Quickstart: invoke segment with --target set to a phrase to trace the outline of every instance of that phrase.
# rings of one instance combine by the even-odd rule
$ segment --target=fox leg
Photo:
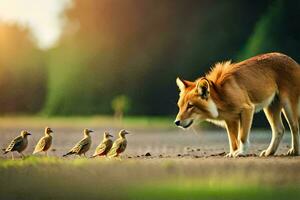
[[[299,130],[298,117],[297,108],[297,104],[293,104],[295,105],[293,107],[291,103],[286,103],[284,106],[284,112],[283,110],[286,119],[288,122],[291,132],[291,147],[287,153],[287,155],[292,156],[300,155],[299,154]]]
[[[226,121],[226,128],[228,136],[229,144],[230,148],[230,152],[224,157],[233,157],[234,152],[238,149],[238,142],[237,138],[239,129],[239,122],[238,120],[236,121]]]
[[[271,142],[266,150],[263,150],[260,155],[261,156],[265,156],[274,155],[284,134],[284,126],[282,122],[281,114],[282,106],[278,100],[275,100],[270,106],[264,109],[264,112],[268,120],[272,130],[272,138]]]
[[[247,149],[249,145],[248,136],[251,128],[254,112],[254,106],[250,106],[246,108],[240,113],[240,123],[238,139],[238,144],[239,142],[238,148],[234,153],[234,157],[243,156],[246,154]]]

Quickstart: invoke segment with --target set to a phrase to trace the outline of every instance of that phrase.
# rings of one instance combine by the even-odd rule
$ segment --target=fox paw
[[[299,155],[299,151],[295,151],[297,150],[293,148],[290,148],[286,154],[288,156],[298,156]]]
[[[263,150],[260,154],[260,157],[267,157],[275,154],[270,151],[271,150],[265,149],[267,150]]]
[[[233,158],[234,156],[233,152],[231,152],[227,154],[223,157],[229,158]]]
[[[237,152],[236,150],[233,154],[233,157],[236,157],[234,158],[239,157],[244,157],[247,155],[242,151],[237,150]]]

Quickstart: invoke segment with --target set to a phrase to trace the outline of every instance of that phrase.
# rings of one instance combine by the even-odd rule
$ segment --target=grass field
[[[92,116],[84,117],[80,116],[64,117],[57,117],[35,116],[28,116],[4,116],[0,117],[0,126],[7,127],[29,127],[31,128],[44,126],[67,127],[116,127],[137,128],[153,128],[158,129],[174,128],[173,121],[173,117],[146,117],[141,116],[137,117],[126,117],[121,121],[117,120],[110,116]]]
[[[299,158],[294,159],[284,158],[263,159],[255,158],[225,159],[220,157],[216,158],[196,159],[150,159],[114,160],[98,160],[78,159],[66,160],[58,158],[36,158],[30,157],[24,160],[1,160],[0,165],[1,180],[0,185],[0,199],[150,199],[246,199],[299,199],[300,191],[300,174],[299,169],[300,165]]]
[[[25,128],[31,131],[33,135],[29,139],[29,145],[25,153],[28,157],[22,159],[10,160],[10,156],[0,156],[0,199],[8,200],[13,199],[126,199],[180,199],[184,200],[215,199],[299,199],[300,191],[300,157],[284,157],[260,158],[255,156],[268,145],[271,136],[270,131],[252,131],[250,152],[253,156],[235,159],[223,158],[222,154],[228,150],[226,131],[219,129],[212,131],[198,129],[196,130],[183,131],[168,124],[169,119],[129,119],[122,123],[112,123],[112,118],[48,118],[6,117],[0,119],[0,146],[5,147],[10,140],[19,133],[21,129]],[[82,129],[86,127],[95,129],[91,151],[87,154],[92,155],[94,149],[101,139],[103,130],[109,130],[115,135],[119,129],[125,126],[131,133],[128,137],[128,147],[121,160],[100,158],[92,159],[71,157],[61,158],[64,153],[82,137]],[[29,156],[34,146],[46,125],[50,126],[54,131],[53,135],[54,139],[52,149],[48,158],[41,156]],[[290,137],[288,132],[284,137],[278,152],[280,155],[288,150]],[[143,156],[146,152],[152,153],[149,157]]]

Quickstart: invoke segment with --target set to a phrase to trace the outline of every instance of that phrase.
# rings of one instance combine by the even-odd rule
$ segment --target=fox
[[[272,132],[272,138],[268,147],[260,153],[261,158],[274,155],[284,134],[285,128],[282,121],[282,113],[288,123],[291,133],[291,146],[285,155],[290,156],[295,156],[299,155],[299,126],[298,119],[300,111],[300,104],[299,100],[300,92],[300,67],[298,63],[290,57],[282,53],[275,52],[258,55],[240,62],[235,63],[230,61],[216,63],[209,72],[194,81],[190,81],[177,77],[176,82],[179,89],[179,98],[177,103],[179,110],[174,122],[176,126],[186,129],[193,125],[195,121],[208,121],[224,127],[227,132],[229,144],[229,152],[225,157],[238,157],[246,155],[249,147],[249,136],[254,114],[259,111],[263,110],[270,125]]]

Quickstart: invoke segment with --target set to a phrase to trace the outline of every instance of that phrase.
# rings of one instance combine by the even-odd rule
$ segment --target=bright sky
[[[31,30],[33,34],[37,39],[38,45],[42,48],[49,48],[54,45],[59,37],[61,32],[61,28],[63,24],[63,21],[60,16],[65,7],[70,5],[71,0],[0,0],[0,21],[10,22],[14,23],[18,23],[25,26],[28,26]]]

